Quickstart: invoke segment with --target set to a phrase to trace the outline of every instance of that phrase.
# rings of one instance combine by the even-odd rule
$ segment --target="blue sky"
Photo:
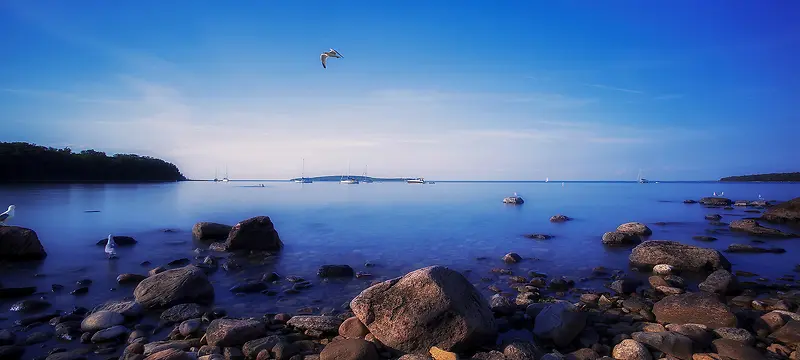
[[[49,146],[147,154],[174,162],[190,178],[208,178],[227,165],[232,178],[287,178],[299,175],[304,157],[308,176],[351,172],[360,174],[367,165],[372,176],[423,176],[430,179],[523,180],[560,179],[633,180],[641,168],[647,178],[664,180],[703,180],[744,173],[800,170],[794,141],[800,128],[797,105],[800,98],[800,3],[789,1],[440,1],[161,1],[112,2],[106,1],[4,0],[0,4],[0,141],[29,141]],[[318,55],[333,46],[345,57],[331,60],[323,70]]]

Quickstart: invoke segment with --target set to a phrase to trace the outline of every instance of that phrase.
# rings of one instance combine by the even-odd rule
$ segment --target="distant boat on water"
[[[410,184],[424,184],[425,182],[424,178],[420,178],[422,177],[418,178],[412,179],[407,179],[406,182]]]
[[[345,178],[344,176],[340,179],[340,183],[343,184],[358,184],[359,182],[358,180],[350,176],[350,162],[348,162],[348,170],[347,175]]]
[[[639,171],[639,175],[638,173],[637,179],[638,183],[649,183],[649,180],[646,179],[641,176],[642,172],[640,168]]]
[[[228,168],[226,164],[225,177],[220,181],[225,182],[229,182],[228,173]]]
[[[302,161],[303,162],[301,176],[301,178],[297,179],[294,180],[295,183],[312,183],[312,181],[310,178],[306,178],[304,175],[304,157]]]
[[[546,183],[549,182],[549,177],[547,177],[545,181]]]
[[[370,178],[367,175],[367,166],[365,166],[365,170],[362,176],[362,180],[360,180],[364,183],[373,183],[374,181]]]

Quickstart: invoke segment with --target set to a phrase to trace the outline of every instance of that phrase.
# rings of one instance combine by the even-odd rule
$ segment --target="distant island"
[[[156,158],[131,154],[117,154],[112,156],[93,150],[85,150],[74,154],[70,148],[59,149],[41,146],[24,142],[0,142],[0,183],[30,183],[53,182],[67,183],[94,182],[169,182],[187,180],[174,164]]]
[[[736,176],[724,177],[718,181],[725,182],[800,182],[800,172],[793,172],[791,173],[778,173],[760,174]]]
[[[359,176],[331,175],[329,176],[305,177],[315,182],[337,182],[344,178],[351,178],[359,181],[360,182],[370,181],[379,182],[403,182],[411,178],[377,178],[365,176]],[[288,181],[294,181],[302,178],[293,178]]]

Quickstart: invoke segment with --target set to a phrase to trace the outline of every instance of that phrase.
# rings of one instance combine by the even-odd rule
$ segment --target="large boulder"
[[[773,206],[761,215],[761,219],[769,222],[778,223],[796,223],[800,222],[800,197],[798,197],[783,203]]]
[[[737,323],[737,319],[728,306],[720,302],[717,295],[700,291],[699,293],[687,293],[668,296],[655,303],[652,311],[655,315],[658,322],[662,323],[679,324],[700,324],[712,329],[723,327],[736,327]]]
[[[228,236],[233,226],[218,223],[210,222],[199,222],[194,225],[192,229],[192,233],[194,237],[200,240],[225,240]]]
[[[652,235],[652,230],[645,225],[641,223],[637,222],[630,222],[619,225],[616,231],[626,233],[632,234],[640,236],[648,236]]]
[[[135,300],[145,308],[165,308],[185,303],[195,303],[209,306],[214,300],[214,289],[203,270],[193,265],[189,265],[184,267],[168,270],[149,277],[140,282],[134,291]]]
[[[283,244],[271,220],[268,216],[258,216],[240,222],[233,226],[229,233],[225,244],[228,251],[244,250],[277,251],[283,249]]]
[[[651,269],[654,265],[665,264],[670,265],[680,271],[714,271],[720,269],[730,270],[731,263],[717,250],[687,245],[675,241],[655,240],[650,240],[637,245],[629,256],[629,261],[632,266]]]
[[[756,220],[752,219],[741,219],[739,220],[735,220],[730,223],[729,226],[731,230],[743,232],[758,236],[771,237],[793,237],[797,235],[788,234],[776,229],[769,228],[761,226]]]
[[[734,202],[733,201],[727,198],[717,197],[704,197],[700,199],[699,203],[704,205],[715,206],[726,206],[730,205]]]
[[[37,233],[31,229],[15,226],[0,226],[0,260],[13,261],[41,260],[47,257],[47,253],[39,240]]]
[[[479,347],[484,344],[494,344],[497,333],[497,324],[486,300],[476,288],[460,273],[442,266],[431,266],[413,271],[401,277],[385,281],[370,287],[363,291],[351,301],[350,306],[355,315],[381,343],[393,349],[407,353],[426,354],[433,345],[447,351],[462,352]]]
[[[208,326],[206,333],[207,342],[209,346],[217,346],[224,347],[241,346],[249,341],[261,338],[266,335],[266,326],[263,322],[252,319],[241,319],[223,318],[213,320]]]

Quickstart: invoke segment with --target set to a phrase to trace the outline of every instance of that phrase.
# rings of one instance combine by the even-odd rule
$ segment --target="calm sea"
[[[681,202],[722,192],[731,199],[767,199],[783,201],[800,195],[800,184],[730,183],[601,183],[439,182],[435,184],[373,183],[363,184],[264,182],[265,187],[254,187],[262,182],[232,182],[226,183],[198,182],[134,185],[48,185],[0,187],[0,205],[17,204],[16,216],[10,223],[36,230],[49,255],[41,264],[6,265],[0,273],[0,282],[7,286],[36,286],[62,311],[77,305],[89,307],[108,299],[130,297],[134,288],[116,285],[115,278],[119,273],[145,273],[152,268],[180,258],[194,259],[199,244],[192,240],[191,227],[200,220],[232,224],[255,215],[270,215],[286,247],[276,262],[239,271],[218,271],[210,277],[216,285],[217,300],[233,313],[260,314],[270,311],[292,311],[305,306],[338,309],[372,281],[398,276],[415,269],[433,264],[446,265],[465,272],[470,280],[485,292],[493,267],[509,267],[523,276],[530,270],[577,279],[590,275],[592,267],[601,266],[628,271],[627,258],[631,249],[607,249],[600,242],[602,234],[627,221],[647,223],[654,232],[650,239],[674,240],[723,250],[732,242],[749,243],[750,237],[726,232],[726,227],[708,225],[704,214],[721,213],[724,222],[755,214],[736,210],[708,209],[698,204],[688,205]],[[800,258],[800,240],[769,240],[767,245],[785,247],[785,254],[727,254],[735,269],[752,271],[772,280],[790,273]],[[315,285],[301,294],[268,296],[257,293],[239,297],[227,290],[234,284],[270,271],[304,277]],[[371,278],[324,282],[315,277],[317,268],[323,264],[350,264],[355,270],[373,274]],[[96,242],[109,234],[133,236],[140,242],[131,248],[118,248],[120,259],[109,262]],[[76,281],[87,278],[93,280],[89,293],[83,296],[69,295]],[[508,252],[515,252],[526,258],[520,264],[506,266],[500,259]],[[711,229],[722,229],[715,242],[697,242],[691,236],[704,235]],[[517,206],[503,204],[501,199],[516,192],[527,202]],[[551,240],[531,240],[522,236],[533,232],[554,235]],[[575,219],[565,223],[549,223],[550,216],[562,213]],[[603,282],[578,282],[579,287],[601,287]],[[50,286],[55,283],[66,285],[62,292],[50,293]],[[3,301],[0,315],[8,316],[9,301]],[[284,280],[282,285],[270,285],[278,292],[290,285]],[[151,266],[140,266],[143,261],[151,261]]]

